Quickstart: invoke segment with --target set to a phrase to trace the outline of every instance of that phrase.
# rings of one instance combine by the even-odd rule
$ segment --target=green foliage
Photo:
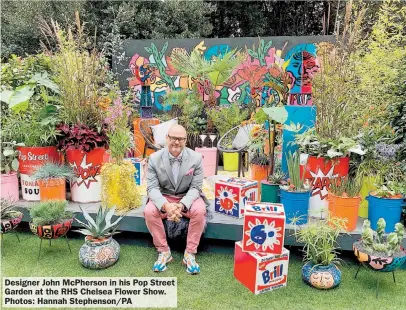
[[[34,225],[50,225],[57,224],[61,222],[66,219],[72,218],[72,213],[64,210],[67,206],[67,201],[48,201],[42,202],[37,203],[31,207],[30,212],[31,217]]]
[[[50,179],[58,178],[62,178],[66,180],[71,180],[75,175],[74,171],[73,170],[69,165],[56,163],[54,162],[46,162],[35,170],[34,174],[30,177],[34,180],[42,180],[46,181]]]
[[[14,214],[15,216],[16,210],[15,210],[18,206],[18,202],[7,198],[1,198],[0,201],[0,217],[3,221],[3,219],[13,218]]]
[[[370,227],[370,220],[364,220],[362,231],[362,237],[361,241],[367,253],[372,253],[373,251],[382,253],[387,256],[391,256],[402,249],[402,242],[404,235],[405,227],[400,223],[395,224],[395,232],[388,234],[385,238],[385,229],[386,223],[384,219],[380,218],[377,223],[377,230],[375,233]]]
[[[304,227],[304,226],[295,227],[294,235],[299,243],[304,243],[303,251],[304,253],[304,261],[311,261],[313,264],[326,266],[332,263],[336,264],[340,263],[340,259],[337,257],[339,245],[337,242],[338,237],[345,227],[345,220],[338,218],[330,218],[316,221]]]
[[[14,171],[15,172],[17,171],[19,166],[18,158],[18,152],[16,149],[17,146],[24,146],[24,144],[20,143],[16,143],[16,141],[8,142],[2,141],[1,136],[0,134],[0,140],[1,138],[0,144],[1,148],[0,149],[0,161],[1,173],[10,173]]]
[[[331,193],[337,196],[343,197],[350,198],[358,197],[361,187],[361,185],[355,180],[347,177],[343,179],[339,178],[333,179],[331,183],[330,190]]]
[[[207,122],[202,116],[204,110],[204,106],[203,102],[197,94],[197,91],[190,92],[186,90],[175,90],[167,93],[164,98],[165,105],[171,106],[172,119],[173,118],[177,117],[179,122],[186,130],[190,134],[198,134],[204,131]]]
[[[389,198],[398,195],[404,195],[406,192],[406,182],[398,182],[400,183],[389,181],[386,185],[381,183],[382,184],[377,184],[378,189],[373,192],[373,196],[384,198]]]
[[[79,232],[87,236],[97,239],[105,237],[109,237],[113,235],[118,233],[116,231],[121,221],[125,215],[119,217],[111,224],[111,220],[115,212],[115,207],[111,208],[104,208],[100,206],[97,214],[95,220],[85,211],[81,209],[84,217],[86,221],[86,223],[76,219],[77,222],[84,227],[84,229],[76,230],[76,232]]]
[[[217,129],[221,137],[228,131],[234,127],[240,125],[243,121],[247,119],[248,115],[248,112],[241,109],[238,103],[234,102],[233,104],[217,107],[211,108],[207,110],[207,114],[209,118],[213,123]]]
[[[274,170],[273,174],[268,176],[268,180],[271,184],[275,184],[280,185],[284,183],[286,178],[286,174],[284,173],[280,170]]]
[[[310,185],[308,181],[305,181],[305,170],[303,173],[301,178],[300,173],[301,168],[300,163],[300,153],[298,152],[293,153],[293,155],[290,151],[287,157],[287,162],[289,177],[287,185],[281,185],[280,188],[289,191],[302,192],[306,192],[310,190]]]

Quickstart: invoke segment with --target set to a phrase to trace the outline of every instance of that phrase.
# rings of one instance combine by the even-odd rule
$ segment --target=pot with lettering
[[[110,208],[100,206],[96,216],[95,221],[86,211],[82,210],[83,218],[87,221],[82,221],[76,218],[76,220],[83,228],[75,231],[85,234],[85,242],[80,249],[79,254],[79,262],[85,267],[91,269],[104,269],[116,263],[120,254],[120,246],[111,236],[115,234],[120,222],[124,217],[124,215],[119,216],[112,224],[111,221],[112,217],[115,212],[115,207],[108,209]]]
[[[322,157],[310,156],[307,157],[307,162],[302,162],[305,157],[301,156],[301,176],[305,170],[305,178],[310,181],[311,187],[311,193],[309,203],[309,217],[324,218],[328,215],[328,202],[327,197],[329,189],[330,189],[331,181],[336,178],[342,178],[348,176],[349,168],[349,157],[343,157],[330,159]]]
[[[75,175],[71,182],[71,197],[72,201],[82,203],[98,202],[101,201],[101,178],[100,174],[103,163],[109,161],[109,156],[105,148],[99,147],[87,152],[80,150],[71,148],[66,151],[67,162],[74,170]]]
[[[22,191],[22,196],[24,200],[31,201],[40,201],[39,188],[38,181],[33,180],[31,177],[35,170],[44,164],[44,163],[49,161],[54,162],[60,162],[60,155],[55,146],[41,147],[32,147],[19,146],[17,149],[19,153],[18,156],[20,175]]]

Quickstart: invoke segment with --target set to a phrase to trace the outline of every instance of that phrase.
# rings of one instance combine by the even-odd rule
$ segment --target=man
[[[198,245],[205,226],[205,220],[207,201],[202,193],[203,171],[201,154],[195,152],[185,147],[187,135],[186,131],[181,125],[174,125],[170,129],[166,138],[167,147],[151,155],[148,162],[147,184],[148,202],[145,208],[144,213],[147,226],[153,238],[153,242],[159,253],[158,259],[153,266],[154,272],[161,272],[167,269],[167,263],[173,260],[167,241],[162,219],[178,221],[183,216],[190,218],[187,239],[187,246],[184,255],[183,262],[186,266],[186,271],[190,274],[200,274],[200,268],[195,259]]]

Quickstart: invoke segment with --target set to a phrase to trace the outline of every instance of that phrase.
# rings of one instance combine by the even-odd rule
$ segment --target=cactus
[[[395,224],[395,232],[388,234],[386,237],[384,236],[386,223],[384,219],[380,218],[377,223],[377,229],[376,234],[370,227],[370,220],[365,220],[363,224],[362,231],[362,242],[365,250],[370,253],[373,251],[385,253],[388,256],[392,256],[396,252],[400,250],[405,230],[404,226],[400,223]]]
[[[403,237],[405,233],[405,228],[401,223],[397,223],[395,226],[395,233],[397,234],[398,240],[398,246],[402,246],[401,245],[403,238]]]
[[[386,223],[384,219],[380,217],[377,223],[377,231],[376,229],[378,241],[379,243],[383,243],[383,239],[385,231]]]

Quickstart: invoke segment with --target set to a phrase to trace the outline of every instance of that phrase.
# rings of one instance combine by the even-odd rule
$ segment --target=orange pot
[[[53,178],[55,179],[44,180],[40,180],[38,181],[40,192],[40,200],[42,201],[53,200],[66,200],[66,191],[65,187],[66,183],[64,178]]]
[[[345,225],[345,229],[349,232],[355,230],[357,225],[358,215],[358,210],[360,205],[361,199],[360,197],[340,197],[335,195],[331,193],[328,193],[328,206],[329,212],[331,216],[348,220]]]
[[[260,194],[261,187],[260,185],[262,180],[267,180],[267,179],[269,172],[269,165],[261,165],[251,164],[251,179],[254,180],[258,181],[258,193]]]

